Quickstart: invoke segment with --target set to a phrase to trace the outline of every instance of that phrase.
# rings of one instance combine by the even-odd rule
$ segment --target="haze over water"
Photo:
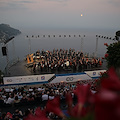
[[[8,44],[8,52],[9,62],[17,57],[19,57],[20,60],[23,60],[26,55],[30,53],[29,44],[29,39],[25,36],[27,36],[30,38],[31,48],[31,53],[35,53],[38,50],[52,51],[55,47],[55,49],[60,49],[60,48],[64,49],[68,49],[71,48],[76,50],[81,51],[81,42],[81,38],[83,38],[83,49],[82,51],[85,53],[89,53],[90,55],[94,55],[92,54],[95,53],[96,49],[96,35],[98,35],[110,37],[114,38],[116,30],[91,30],[81,29],[83,30],[77,29],[39,29],[33,30],[35,29],[32,29],[28,30],[22,30],[22,34],[21,34],[17,36],[11,41]],[[103,44],[107,42],[109,44],[114,42],[113,40],[103,39],[104,38],[99,38],[98,41],[98,46],[97,57],[104,57],[104,55],[106,52],[106,48]],[[2,69],[3,70],[6,65],[6,57],[4,56],[2,56],[2,52],[0,48],[0,59],[1,57],[0,65],[0,69]],[[3,46],[1,43],[1,47]],[[31,36],[34,35],[34,37]],[[45,37],[42,36],[45,35]],[[48,36],[49,34],[50,36],[50,37]],[[52,36],[55,35],[55,37]],[[61,35],[61,37],[58,36]],[[63,36],[66,35],[66,37]],[[71,35],[71,37],[68,36]],[[82,36],[86,35],[85,36],[85,37]],[[38,37],[39,34],[39,39]],[[78,36],[80,35],[81,37]],[[75,38],[74,36],[75,34]]]

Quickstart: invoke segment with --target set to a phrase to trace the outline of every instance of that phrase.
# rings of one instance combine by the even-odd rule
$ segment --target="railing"
[[[10,61],[9,62],[6,66],[3,72],[5,76],[9,75],[10,74],[9,71],[12,66],[16,65],[19,61],[19,57],[16,58]]]

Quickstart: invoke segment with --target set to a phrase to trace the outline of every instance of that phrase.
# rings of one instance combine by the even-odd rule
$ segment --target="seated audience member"
[[[33,90],[30,86],[29,91],[30,92],[34,91]]]
[[[18,94],[18,99],[21,100],[23,96],[22,97],[21,93]]]
[[[1,95],[0,96],[0,107],[3,107],[4,103],[4,101]]]
[[[9,90],[11,89],[7,88],[6,87],[5,92],[9,93],[11,91]]]
[[[48,99],[51,100],[55,98],[53,91],[51,94],[50,92]]]
[[[42,101],[48,100],[48,95],[45,91],[42,96]]]
[[[28,97],[28,101],[34,101],[34,98],[32,94],[31,93]]]
[[[14,103],[19,103],[20,101],[18,98],[18,96],[15,96]]]
[[[16,108],[15,113],[14,111],[12,118],[13,116],[13,120],[17,120],[15,119],[20,120],[20,117],[22,120],[23,116],[22,112],[17,109]]]
[[[13,104],[14,102],[14,95],[12,94],[11,93],[6,102],[6,104]]]
[[[20,101],[22,104],[27,103],[27,98],[25,93],[24,92],[22,99]]]

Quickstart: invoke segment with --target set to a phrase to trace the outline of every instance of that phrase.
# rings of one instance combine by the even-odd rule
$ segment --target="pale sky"
[[[11,25],[12,27],[19,28],[36,28],[34,27],[41,28],[93,28],[112,29],[120,29],[120,0],[0,0],[0,23],[5,23]]]

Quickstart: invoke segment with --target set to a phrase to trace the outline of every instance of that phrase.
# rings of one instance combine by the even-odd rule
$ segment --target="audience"
[[[65,95],[68,91],[71,92],[73,98],[74,100],[74,96],[75,97],[73,92],[72,92],[76,87],[76,83],[67,83],[61,82],[63,83],[52,83],[44,84],[38,87],[27,87],[11,88],[6,88],[9,89],[9,92],[4,89],[1,90],[0,95],[0,109],[1,107],[0,114],[0,120],[22,120],[24,116],[30,112],[33,112],[30,110],[26,111],[22,111],[27,113],[24,113],[24,114],[17,108],[14,113],[10,113],[10,111],[9,111],[5,113],[4,110],[2,113],[1,111],[3,107],[6,107],[6,110],[8,106],[5,105],[11,105],[11,109],[15,107],[16,109],[16,105],[19,105],[19,107],[26,106],[27,109],[27,105],[30,104],[30,107],[32,103],[37,106],[37,103],[39,107],[40,103],[43,108],[44,108],[46,104],[47,100],[51,100],[54,99],[55,96],[59,95],[62,103],[63,102],[65,101]],[[88,80],[85,82],[86,81],[81,81],[78,83],[83,84],[91,84],[91,92],[94,93],[96,92],[96,88],[95,86],[96,80]],[[49,117],[57,117],[51,113]]]

